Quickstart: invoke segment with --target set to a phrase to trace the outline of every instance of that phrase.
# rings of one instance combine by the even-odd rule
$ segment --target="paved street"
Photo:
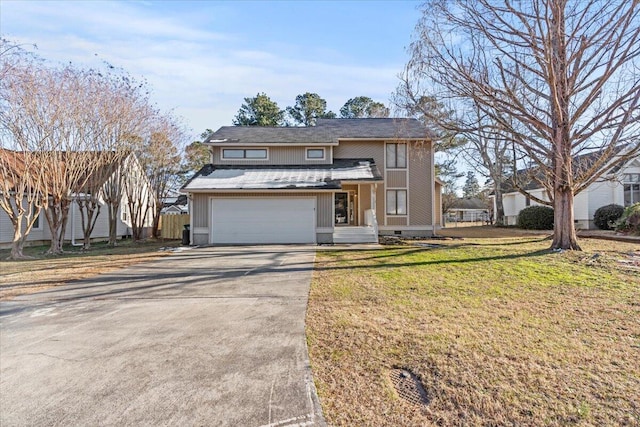
[[[304,333],[304,319],[315,251],[313,246],[256,246],[195,249],[91,279],[0,303],[0,423],[3,427],[25,425],[203,425],[258,426],[324,425],[311,379]]]

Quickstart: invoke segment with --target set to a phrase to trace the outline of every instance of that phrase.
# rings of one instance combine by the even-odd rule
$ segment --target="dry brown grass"
[[[73,280],[82,279],[167,255],[167,251],[159,251],[161,247],[175,246],[179,243],[175,241],[154,241],[135,244],[126,241],[114,248],[107,247],[104,243],[94,244],[92,249],[85,253],[74,247],[64,248],[67,252],[60,256],[45,256],[46,247],[35,247],[25,248],[25,254],[34,258],[17,261],[6,261],[9,250],[0,250],[0,300],[7,299],[23,294],[31,293],[52,287],[63,285]]]
[[[513,236],[484,238],[445,241],[442,248],[395,247],[377,251],[348,251],[318,252],[307,317],[307,333],[313,372],[327,421],[332,425],[359,426],[484,425],[563,426],[640,425],[640,276],[631,264],[640,258],[639,245],[591,239],[581,241],[585,252],[550,253],[544,236]],[[425,407],[412,406],[398,397],[389,381],[388,372],[395,367],[408,368],[419,376],[431,402]]]

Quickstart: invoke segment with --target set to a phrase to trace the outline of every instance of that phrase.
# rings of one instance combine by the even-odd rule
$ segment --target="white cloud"
[[[97,66],[103,61],[124,69],[135,77],[144,76],[152,86],[154,99],[163,110],[174,109],[198,135],[203,130],[229,124],[245,98],[264,91],[283,108],[294,103],[295,96],[306,91],[316,92],[329,101],[327,106],[335,112],[351,97],[364,95],[386,103],[396,84],[396,76],[403,64],[390,64],[380,67],[366,67],[344,61],[336,62],[341,56],[337,50],[319,47],[317,60],[303,60],[293,57],[300,47],[255,49],[235,34],[222,34],[198,25],[192,11],[164,17],[154,10],[155,3],[103,2],[16,2],[4,0],[1,26],[7,29],[4,36],[25,43],[37,43],[41,57],[62,62],[70,61],[87,66]]]

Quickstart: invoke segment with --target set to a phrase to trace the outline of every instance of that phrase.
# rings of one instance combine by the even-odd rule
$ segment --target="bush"
[[[602,230],[611,230],[615,228],[617,222],[622,216],[624,211],[624,207],[620,205],[614,204],[610,204],[601,207],[596,210],[594,214],[594,222],[597,227]]]
[[[517,220],[518,227],[525,229],[542,230],[552,230],[554,227],[554,211],[551,207],[545,206],[531,206],[521,210],[518,216],[518,222]]]
[[[640,235],[640,203],[636,203],[626,208],[625,208],[623,213],[616,225],[616,230],[626,232],[633,234]]]

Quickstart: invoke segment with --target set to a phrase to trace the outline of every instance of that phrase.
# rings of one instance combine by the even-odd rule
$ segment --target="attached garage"
[[[316,243],[316,198],[295,198],[211,198],[210,243],[215,244],[267,244],[290,243]]]

